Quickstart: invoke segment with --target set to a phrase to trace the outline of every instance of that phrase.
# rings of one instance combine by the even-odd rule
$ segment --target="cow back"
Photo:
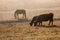
[[[46,21],[54,19],[53,18],[53,13],[48,13],[50,14],[45,14],[39,15],[38,20],[39,21]]]

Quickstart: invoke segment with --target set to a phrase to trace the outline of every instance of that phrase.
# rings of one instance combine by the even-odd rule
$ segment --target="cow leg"
[[[39,23],[39,26],[42,25],[42,22],[38,22],[34,22],[34,26],[35,26]]]
[[[53,22],[52,20],[52,24],[53,26]]]
[[[50,20],[48,25],[50,26],[51,21]]]
[[[14,14],[15,18],[16,20],[17,18],[17,13]]]
[[[51,25],[53,25],[53,19],[51,22]]]
[[[37,24],[37,22],[34,22],[34,26],[38,25]]]
[[[40,23],[38,24],[42,26],[42,22],[38,22]]]
[[[26,20],[26,14],[23,13],[23,16]]]
[[[17,13],[17,18],[19,21],[19,15]]]
[[[25,20],[26,18],[26,12],[25,14]]]
[[[50,22],[51,25],[53,25],[53,19],[51,19]]]
[[[38,24],[39,27],[41,23],[39,22],[37,22],[36,25]]]
[[[50,20],[49,22],[49,26],[50,24],[53,25],[53,20]]]
[[[16,14],[16,19],[18,19],[18,14]]]
[[[16,20],[16,12],[14,15],[14,16]]]
[[[25,14],[23,13],[21,14],[23,15],[22,18],[24,19],[25,18]]]
[[[40,21],[40,25],[42,26],[42,21]]]
[[[40,26],[40,21],[39,24]]]
[[[41,25],[42,27],[42,23],[41,21]]]

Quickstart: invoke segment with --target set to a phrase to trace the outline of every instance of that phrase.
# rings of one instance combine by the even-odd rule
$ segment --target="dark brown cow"
[[[31,21],[30,24],[31,27],[34,23],[35,22],[37,21],[38,16],[34,16]]]
[[[54,14],[52,13],[48,13],[50,14],[45,14],[39,15],[36,19],[34,23],[34,26],[36,26],[38,22],[40,25],[40,22],[42,26],[42,22],[45,21],[49,21],[49,25],[52,23],[53,26],[53,18]],[[33,23],[32,21],[31,23]]]

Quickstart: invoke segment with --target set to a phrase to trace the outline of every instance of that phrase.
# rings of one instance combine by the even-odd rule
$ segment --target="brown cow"
[[[36,22],[33,22],[31,20],[31,24],[34,23],[34,26],[38,25],[36,24],[39,23],[40,25],[40,22],[42,26],[42,22],[45,21],[49,21],[49,25],[52,23],[53,26],[53,18],[54,14],[52,13],[48,13],[50,14],[44,14],[37,16],[37,19],[36,16],[34,21]],[[33,25],[31,25],[31,26],[32,26]]]

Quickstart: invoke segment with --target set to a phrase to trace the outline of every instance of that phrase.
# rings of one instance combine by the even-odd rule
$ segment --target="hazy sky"
[[[59,13],[60,13],[60,0],[0,0],[0,17],[4,19],[4,18],[6,19],[5,17],[7,17],[8,20],[8,17],[12,18],[12,16],[9,16],[10,15],[10,12],[12,14],[12,12],[10,10],[17,10],[17,9],[29,9],[27,10],[27,13],[31,13],[32,16],[33,16],[33,13],[37,14],[37,13],[41,13],[41,14],[44,13],[45,11],[40,12],[40,10],[45,10],[48,9],[49,11],[51,8],[52,10],[58,10],[58,11],[51,11],[54,12],[55,15],[55,17],[60,17],[60,14]],[[34,11],[38,9],[40,9],[38,11]],[[5,12],[6,14],[4,14]],[[6,15],[7,13],[8,15]],[[32,11],[33,8],[33,11]],[[6,12],[7,9],[7,12]],[[28,15],[28,16],[31,14]],[[6,15],[6,16],[3,15]],[[14,13],[14,12],[13,12]],[[3,14],[2,14],[3,13]],[[9,13],[9,14],[8,13]],[[14,17],[14,16],[13,17]]]
[[[59,11],[60,7],[60,0],[0,0],[0,10],[10,10],[23,9],[58,9]]]

